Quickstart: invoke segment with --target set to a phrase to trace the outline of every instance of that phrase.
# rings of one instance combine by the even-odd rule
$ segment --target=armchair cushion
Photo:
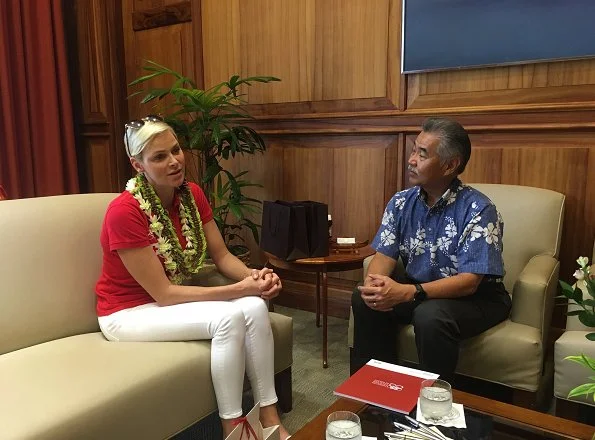
[[[587,340],[585,336],[590,331],[567,331],[555,342],[554,367],[555,371],[554,376],[554,395],[558,398],[569,400],[567,396],[570,390],[584,383],[593,381],[588,379],[588,376],[593,376],[593,371],[577,363],[564,359],[568,356],[574,356],[582,354],[595,358],[595,342]],[[595,406],[593,395],[587,396],[579,396],[571,398],[570,400]]]
[[[534,392],[537,391],[540,375],[542,370],[543,350],[540,331],[536,328],[506,320],[478,336],[468,339],[461,344],[459,362],[456,372],[460,374],[502,384],[511,387]],[[418,358],[413,325],[402,326],[398,334],[398,353],[399,359],[412,364],[418,364]],[[348,337],[349,345],[353,348],[353,319],[351,315],[349,324]],[[514,358],[514,362],[509,361]]]
[[[507,320],[475,337],[471,338],[461,343],[459,362],[457,368],[457,373],[467,376],[478,378],[524,390],[535,391],[542,366],[542,349],[540,332],[534,328]],[[411,363],[418,364],[418,359],[413,326],[407,324],[399,334],[399,358]],[[512,358],[515,362],[511,363]]]
[[[565,198],[563,194],[546,189],[523,186],[494,184],[469,184],[486,195],[494,202],[504,221],[504,246],[503,255],[506,272],[504,283],[509,293],[513,293],[515,283],[530,260],[536,255],[549,255],[557,260],[559,254]]]
[[[566,332],[555,342],[554,351],[554,395],[558,398],[570,400],[595,406],[595,402],[592,394],[588,396],[579,396],[568,399],[568,393],[574,388],[584,383],[593,382],[587,378],[593,375],[593,371],[579,364],[564,358],[568,356],[576,356],[582,354],[595,359],[595,342],[589,340],[585,337],[588,333],[595,332],[595,329],[588,327],[581,323],[577,316],[568,316],[567,321]],[[583,293],[583,297],[590,298],[586,286],[584,282],[577,282]],[[568,311],[580,309],[578,305],[569,305]],[[590,267],[591,273],[595,273],[595,263]],[[595,245],[593,258],[595,258]]]

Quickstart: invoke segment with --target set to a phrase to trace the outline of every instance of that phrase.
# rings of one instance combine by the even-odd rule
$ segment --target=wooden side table
[[[288,262],[269,253],[265,252],[267,260],[267,265],[274,267],[292,271],[305,272],[316,272],[316,306],[317,326],[320,326],[320,300],[322,295],[322,316],[323,338],[323,348],[322,355],[324,368],[328,368],[327,349],[327,329],[328,307],[327,284],[327,273],[354,270],[361,268],[364,259],[371,255],[375,254],[375,250],[368,245],[357,249],[357,253],[351,252],[332,253],[328,256],[324,257],[306,258]]]

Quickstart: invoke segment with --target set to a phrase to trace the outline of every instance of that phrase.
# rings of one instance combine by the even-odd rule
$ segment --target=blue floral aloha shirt
[[[380,253],[396,260],[401,257],[408,277],[420,282],[427,282],[455,275],[459,273],[485,274],[484,281],[501,281],[505,273],[502,255],[502,247],[503,221],[495,206],[488,197],[477,190],[461,183],[460,179],[455,179],[448,189],[432,207],[428,207],[425,193],[417,186],[396,193],[387,204],[380,227],[371,245]]]

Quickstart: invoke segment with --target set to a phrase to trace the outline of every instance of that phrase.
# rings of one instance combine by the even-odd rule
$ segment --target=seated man
[[[372,244],[377,251],[371,262],[363,285],[356,288],[352,297],[354,320],[354,346],[352,362],[355,371],[371,358],[397,363],[396,333],[398,324],[413,324],[421,369],[440,374],[445,380],[452,380],[458,359],[460,341],[477,335],[507,318],[511,307],[511,300],[502,282],[504,271],[502,256],[502,220],[494,204],[482,193],[461,183],[458,177],[464,170],[471,154],[471,144],[465,129],[457,122],[441,118],[431,118],[424,122],[408,161],[409,181],[416,186],[394,194],[386,207],[381,224]],[[400,257],[405,267],[407,280],[390,279]]]

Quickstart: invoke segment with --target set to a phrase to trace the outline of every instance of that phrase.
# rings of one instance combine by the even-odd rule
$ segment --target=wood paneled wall
[[[150,59],[180,70],[208,87],[233,75],[275,75],[283,80],[279,83],[253,86],[245,90],[251,112],[258,118],[254,125],[265,137],[269,149],[263,156],[237,158],[229,167],[249,170],[251,179],[264,185],[253,194],[262,199],[314,199],[329,203],[336,234],[371,239],[376,230],[385,203],[394,192],[406,186],[404,171],[409,147],[425,116],[439,114],[458,119],[470,132],[474,150],[463,179],[468,182],[489,182],[538,186],[562,192],[568,197],[562,245],[562,276],[567,279],[571,276],[577,255],[590,255],[595,235],[595,60],[581,60],[404,75],[400,74],[401,0],[250,0],[208,0],[174,1],[122,0],[123,48],[127,83],[141,74],[143,59]],[[161,20],[149,26],[133,29],[133,16],[156,17],[180,6],[190,6],[191,16],[183,20]],[[151,108],[140,108],[137,100],[129,100],[127,109],[131,117],[149,113]],[[345,312],[349,296],[338,291],[339,314]],[[338,285],[359,278],[361,274],[346,274]],[[563,326],[563,314],[559,310],[556,325]],[[285,288],[305,287],[288,282]],[[254,243],[255,261],[260,260]]]
[[[121,0],[106,2],[99,0],[78,0],[73,2],[64,2],[64,8],[70,65],[70,72],[74,101],[73,106],[77,132],[77,154],[85,166],[81,173],[81,190],[89,192],[110,192],[121,186],[130,166],[121,145],[124,121],[127,117],[124,86],[125,76],[120,62],[124,56],[122,42],[123,37],[121,23]]]

